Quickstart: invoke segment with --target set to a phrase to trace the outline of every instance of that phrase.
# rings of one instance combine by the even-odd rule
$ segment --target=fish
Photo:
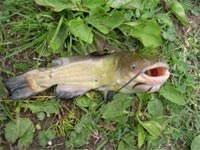
[[[9,92],[9,99],[14,100],[27,99],[32,96],[44,91],[53,86],[57,85],[55,92],[57,98],[62,99],[73,98],[82,95],[91,90],[97,90],[103,92],[105,96],[109,91],[121,92],[129,94],[139,92],[145,92],[150,93],[158,91],[162,85],[166,82],[170,75],[169,69],[169,65],[165,61],[161,61],[159,58],[148,56],[141,54],[137,54],[133,52],[115,52],[107,55],[97,56],[88,55],[80,56],[62,57],[52,60],[51,67],[47,68],[41,68],[32,70],[15,77],[9,78],[4,81],[4,83]]]

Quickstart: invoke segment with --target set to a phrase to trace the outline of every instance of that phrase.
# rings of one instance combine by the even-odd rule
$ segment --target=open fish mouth
[[[164,82],[168,79],[170,74],[169,72],[169,68],[168,64],[160,62],[158,63],[157,63],[151,66],[146,67],[143,71],[142,76],[148,80],[146,81],[151,80],[157,81],[158,79],[158,83],[160,80],[160,82]]]
[[[168,79],[170,75],[169,68],[168,64],[161,62],[159,62],[155,64],[150,66],[145,67],[141,73],[138,76],[136,80],[138,80],[138,84],[137,82],[132,88],[139,92],[146,92],[151,93],[156,91],[160,89],[161,85],[163,85],[166,80]]]
[[[164,76],[169,75],[169,68],[167,64],[163,63],[159,63],[150,67],[145,68],[144,73],[145,74],[150,77],[160,77]]]

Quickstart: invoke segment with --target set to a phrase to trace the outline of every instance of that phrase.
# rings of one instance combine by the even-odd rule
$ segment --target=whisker
[[[117,93],[121,90],[128,85],[138,77],[142,72],[139,72],[134,76],[127,82],[117,90],[113,93],[106,98],[109,99],[110,99]]]
[[[117,93],[118,92],[129,84],[137,78],[141,73],[140,71],[139,73],[138,73],[126,83],[120,88],[114,93]]]
[[[153,87],[151,87],[145,92],[147,93],[151,91]]]

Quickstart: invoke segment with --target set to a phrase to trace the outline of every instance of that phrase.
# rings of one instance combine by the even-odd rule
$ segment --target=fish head
[[[121,60],[121,70],[120,81],[122,81],[124,85],[129,82],[121,91],[128,92],[126,93],[141,92],[146,92],[150,93],[158,91],[162,85],[166,82],[170,75],[169,68],[168,64],[166,62],[159,59],[155,57],[151,57],[149,56],[132,54],[125,57],[125,59]]]

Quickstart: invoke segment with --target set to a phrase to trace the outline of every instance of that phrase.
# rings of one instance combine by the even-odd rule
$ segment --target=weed
[[[152,94],[136,94],[130,95],[118,93],[113,98],[112,102],[105,102],[102,95],[96,92],[92,91],[71,101],[61,101],[55,100],[54,96],[50,96],[53,91],[53,88],[45,93],[25,101],[12,101],[6,100],[7,93],[0,79],[0,121],[1,149],[17,146],[24,149],[47,148],[51,148],[60,149],[64,147],[68,149],[72,148],[103,149],[116,149],[120,150],[125,149],[190,149],[195,150],[199,149],[200,121],[199,117],[200,105],[199,97],[200,69],[199,65],[200,59],[200,32],[199,28],[200,6],[198,0],[191,1],[183,0],[165,0],[161,1],[155,0],[128,0],[124,1],[102,0],[83,0],[56,1],[50,0],[5,0],[1,3],[0,14],[0,70],[1,78],[15,75],[40,66],[49,65],[52,59],[62,56],[83,55],[96,51],[111,51],[114,49],[125,51],[134,51],[138,53],[143,53],[155,55],[166,59],[170,66],[171,77],[159,92]],[[104,42],[98,43],[99,39]]]

